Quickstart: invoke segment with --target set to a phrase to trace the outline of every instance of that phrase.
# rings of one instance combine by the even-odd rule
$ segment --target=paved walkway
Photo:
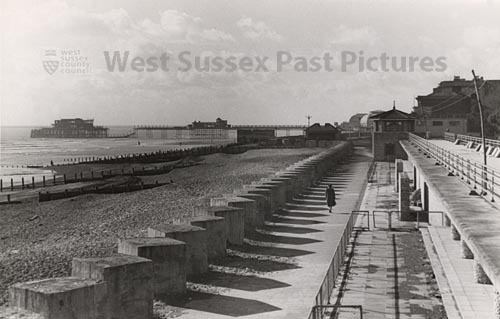
[[[451,232],[449,227],[429,227],[429,234],[436,252],[439,257],[439,261],[445,273],[446,283],[450,288],[461,315],[463,319],[487,319],[494,318],[493,307],[494,301],[493,286],[480,284],[474,282],[473,273],[473,259],[462,259],[460,241],[453,240],[451,236]]]
[[[388,213],[375,213],[376,228],[368,229],[368,220],[366,216],[359,218],[351,246],[348,250],[346,265],[337,279],[335,291],[331,298],[331,304],[338,305],[362,305],[365,318],[373,319],[414,318],[446,318],[437,287],[432,275],[432,270],[420,233],[415,230],[413,222],[400,222],[394,215],[392,219],[392,231],[388,227]],[[393,188],[392,179],[393,164],[379,162],[375,173],[376,182],[369,184],[361,208],[363,210],[393,210],[397,204],[397,198]],[[353,310],[340,308],[332,318],[357,318]]]
[[[363,191],[371,159],[363,150],[358,149],[349,163],[341,165],[316,187],[312,187],[299,196],[284,209],[273,217],[256,235],[246,239],[246,245],[238,247],[231,247],[231,254],[217,265],[211,265],[211,270],[207,275],[190,284],[187,298],[168,305],[160,301],[155,303],[155,311],[157,318],[165,318],[169,315],[184,318],[226,318],[233,317],[258,318],[306,318],[315,303],[315,298],[326,274],[338,243],[349,217],[349,213],[359,205],[360,195]],[[331,215],[324,205],[324,193],[326,183],[332,183],[337,192],[337,205]]]
[[[482,163],[483,161],[483,155],[482,151],[477,152],[473,149],[469,149],[464,145],[455,145],[454,143],[444,140],[435,140],[433,139],[429,141],[436,145],[446,149],[460,156]],[[500,158],[496,158],[491,156],[487,156],[487,165],[493,167],[495,170],[500,171]]]

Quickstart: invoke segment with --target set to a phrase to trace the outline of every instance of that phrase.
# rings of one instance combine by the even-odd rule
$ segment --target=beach
[[[190,217],[194,207],[207,204],[210,198],[239,189],[244,185],[269,175],[313,154],[319,153],[322,149],[303,149],[268,149],[254,150],[235,155],[223,154],[213,154],[196,159],[199,165],[173,170],[167,174],[141,177],[146,184],[155,181],[173,183],[152,189],[128,193],[101,195],[84,195],[73,198],[39,203],[35,201],[14,205],[5,205],[0,207],[2,218],[0,225],[0,304],[7,302],[7,287],[15,283],[44,278],[66,276],[70,274],[72,257],[116,255],[118,238],[144,236],[150,226],[182,220]]]
[[[74,163],[73,159],[84,158],[112,157],[122,155],[148,153],[160,151],[166,151],[178,149],[185,149],[210,145],[225,144],[235,142],[231,140],[216,140],[156,139],[143,140],[135,138],[96,138],[92,139],[36,138],[30,138],[31,127],[1,127],[0,144],[0,178],[4,180],[5,185],[11,178],[15,184],[21,184],[21,177],[29,177],[33,176],[40,181],[44,175],[48,177],[55,173],[56,168],[50,166],[51,161],[55,164],[65,164]],[[122,134],[133,129],[133,127],[112,127],[110,129],[110,134]],[[26,166],[43,166],[43,168],[31,168]]]

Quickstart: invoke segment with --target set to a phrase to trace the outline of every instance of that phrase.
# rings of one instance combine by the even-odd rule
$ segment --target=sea
[[[212,141],[176,140],[163,140],[157,139],[145,140],[134,138],[106,138],[84,139],[36,138],[29,137],[33,127],[19,126],[0,126],[0,177],[3,181],[4,188],[9,184],[11,177],[15,184],[20,184],[22,176],[29,181],[33,175],[37,181],[44,175],[49,176],[55,173],[50,168],[51,160],[55,164],[65,164],[70,163],[72,158],[84,157],[113,156],[145,153],[178,149],[183,149],[209,145]],[[132,131],[133,126],[108,126],[110,136],[122,135]],[[45,168],[31,168],[27,166],[41,166]],[[217,143],[224,143],[224,141],[217,141]]]

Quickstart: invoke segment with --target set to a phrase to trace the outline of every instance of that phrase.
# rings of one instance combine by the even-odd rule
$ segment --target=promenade
[[[155,312],[179,316],[184,319],[197,318],[224,318],[245,316],[245,318],[307,318],[315,302],[316,297],[331,263],[344,229],[349,221],[350,212],[359,206],[359,200],[364,188],[371,159],[364,151],[358,149],[348,163],[339,166],[316,186],[310,188],[287,204],[286,208],[276,215],[251,239],[247,239],[243,247],[231,247],[232,258],[227,258],[223,263],[211,266],[209,274],[188,284],[190,288],[186,298],[175,303],[174,307],[157,302],[155,306]],[[337,193],[337,205],[331,215],[324,203],[325,187],[331,182]],[[248,277],[235,276],[230,273],[247,273]]]
[[[477,151],[473,148],[468,148],[464,145],[455,145],[454,143],[444,140],[432,139],[428,141],[436,145],[454,153],[455,154],[482,164],[483,162],[483,151]],[[491,167],[500,172],[500,159],[492,156],[487,156],[487,165]]]
[[[393,177],[394,164],[385,162],[378,162],[374,176],[374,183],[369,183],[360,210],[381,211],[375,214],[376,228],[371,222],[370,229],[367,216],[358,218],[351,243],[346,255],[345,267],[337,278],[336,287],[330,301],[331,305],[345,306],[361,304],[363,308],[364,318],[375,319],[403,319],[446,318],[440,295],[429,260],[428,255],[422,242],[422,237],[420,232],[416,230],[414,222],[401,222],[393,213],[392,222],[392,228],[388,229],[388,214],[383,211],[397,210],[398,199],[397,194],[394,190]],[[333,318],[357,318],[353,309],[347,307],[338,309]]]

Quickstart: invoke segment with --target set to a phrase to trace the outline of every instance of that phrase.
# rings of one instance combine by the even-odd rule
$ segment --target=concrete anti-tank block
[[[226,245],[227,239],[226,234],[225,221],[223,217],[213,216],[199,216],[201,217],[196,217],[190,220],[191,225],[203,228],[206,230],[207,236],[207,255],[208,261],[221,260],[226,254]]]
[[[24,309],[9,307],[0,307],[0,318],[11,319],[47,319],[43,315]]]
[[[36,313],[47,319],[110,319],[107,304],[107,283],[91,280],[69,277],[63,278],[54,278],[15,284],[9,290],[9,302],[11,307],[15,309],[20,309],[20,314],[26,311]]]
[[[284,187],[285,187],[286,200],[288,201],[292,200],[295,194],[296,194],[296,190],[295,186],[294,179],[289,177],[280,177],[276,176],[270,178],[271,182],[278,183]]]
[[[257,203],[253,200],[236,196],[228,195],[223,197],[213,198],[210,199],[210,206],[230,206],[240,208],[245,212],[245,225],[244,229],[245,233],[250,233],[254,232],[257,226],[259,226],[259,220],[257,217]]]
[[[287,201],[287,186],[285,182],[279,181],[272,181],[269,179],[265,180],[261,180],[259,184],[255,184],[257,188],[266,188],[270,189],[274,192],[275,196],[273,196],[274,200],[274,205],[278,208],[284,207]]]
[[[243,209],[235,207],[229,206],[211,206],[213,207],[204,208],[210,216],[211,215],[216,216],[224,218],[225,230],[227,242],[231,244],[238,245],[242,245],[244,241],[244,237],[245,213]]]
[[[269,203],[264,195],[247,193],[243,192],[239,192],[235,194],[236,196],[252,200],[256,202],[256,208],[255,223],[256,227],[258,227],[264,225],[265,217],[270,215],[270,207]]]
[[[243,191],[249,194],[255,194],[264,196],[266,203],[264,213],[264,220],[268,220],[271,219],[273,214],[275,210],[275,207],[273,206],[272,195],[272,190],[268,189],[261,189],[253,187],[254,186],[247,185],[248,187],[244,186],[244,190]]]
[[[301,192],[303,188],[303,185],[301,180],[300,179],[300,174],[299,174],[292,172],[288,172],[284,171],[286,172],[278,172],[270,179],[275,180],[282,180],[287,182],[288,184],[288,188],[290,191],[290,195],[287,197],[293,198],[293,196]]]
[[[135,256],[125,255],[116,255],[118,256],[87,258],[74,258],[72,262],[72,276],[84,279],[89,279],[106,282],[107,286],[108,298],[108,311],[110,319],[132,319],[143,318],[148,319],[152,318],[153,312],[153,289],[151,283],[153,272],[153,264],[151,260]]]
[[[184,294],[186,290],[186,243],[170,238],[147,238],[137,238],[119,239],[118,252],[124,254],[147,258],[153,262],[153,276],[152,284],[155,296],[174,296]]]
[[[148,237],[169,237],[186,243],[186,272],[187,276],[201,274],[208,271],[207,248],[207,237],[206,230],[202,228],[186,224],[177,225],[167,224],[148,228]]]

